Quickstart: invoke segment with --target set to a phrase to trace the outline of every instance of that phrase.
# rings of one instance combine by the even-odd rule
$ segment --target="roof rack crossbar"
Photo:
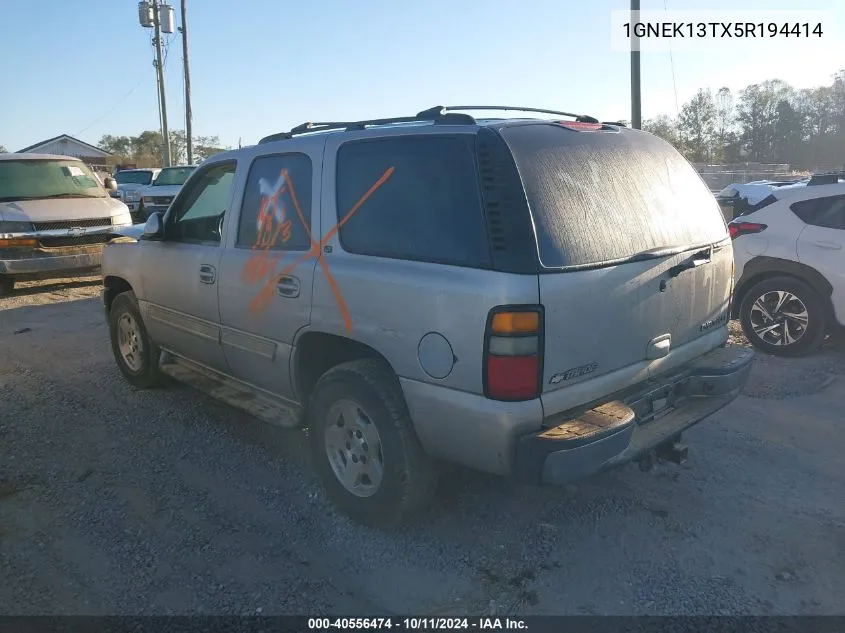
[[[566,116],[575,118],[578,122],[591,123],[600,123],[597,119],[591,116],[560,111],[538,108],[515,106],[481,105],[463,105],[459,106],[440,106],[423,112],[430,112],[438,109],[444,114],[450,111],[458,111],[475,110],[482,111],[486,110],[505,111],[517,111]]]
[[[369,126],[374,126],[429,121],[445,124],[466,124],[470,125],[476,122],[472,116],[458,111],[475,110],[518,111],[557,115],[571,117],[582,123],[600,123],[597,119],[588,115],[581,115],[560,111],[537,108],[514,106],[500,106],[481,105],[477,106],[435,106],[422,111],[413,116],[394,117],[356,121],[334,122],[306,122],[294,127],[288,132],[279,132],[260,139],[259,144],[290,139],[296,135],[333,130],[362,130]]]
[[[294,127],[288,132],[282,132],[265,137],[260,140],[259,144],[285,139],[289,139],[296,135],[333,130],[362,130],[369,126],[373,126],[430,121],[437,123],[455,123],[472,124],[476,121],[469,115],[443,112],[441,108],[433,108],[412,116],[394,117],[354,121],[312,122],[306,122]]]

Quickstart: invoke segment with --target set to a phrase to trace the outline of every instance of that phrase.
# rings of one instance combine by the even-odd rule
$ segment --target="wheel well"
[[[113,276],[106,276],[104,279],[104,287],[105,291],[104,296],[104,301],[107,313],[109,312],[114,299],[121,293],[132,290],[131,285],[125,280],[119,277]]]
[[[371,347],[357,341],[340,336],[316,332],[305,333],[296,346],[296,353],[294,379],[295,390],[301,402],[306,405],[315,384],[324,373],[333,367],[342,363],[360,359],[373,358],[388,362],[381,354]]]
[[[787,260],[777,260],[773,258],[761,258],[757,261],[753,260],[747,264],[742,278],[735,289],[731,312],[732,318],[738,318],[740,307],[746,293],[757,283],[776,277],[794,277],[810,285],[820,296],[829,314],[833,316],[833,307],[831,299],[832,287],[825,277],[814,269],[802,264]],[[746,278],[746,272],[750,273]]]

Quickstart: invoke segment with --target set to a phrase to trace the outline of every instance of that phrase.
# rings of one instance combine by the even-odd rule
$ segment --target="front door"
[[[252,385],[288,399],[294,399],[290,375],[292,347],[296,334],[310,323],[313,274],[317,261],[307,253],[311,247],[311,231],[319,241],[319,221],[312,222],[312,209],[319,209],[321,151],[311,155],[304,153],[290,153],[258,156],[252,163],[245,182],[240,215],[230,221],[230,235],[220,263],[220,292],[221,338],[225,355],[233,376]]]
[[[845,195],[835,195],[816,198],[795,203],[791,208],[807,225],[798,236],[798,260],[818,270],[833,286],[832,301],[837,318],[840,323],[845,323]]]
[[[230,161],[205,166],[187,181],[165,216],[163,240],[146,242],[143,249],[144,295],[141,305],[145,323],[152,339],[165,349],[213,369],[226,371],[226,364],[220,341],[218,290],[223,220],[230,204],[236,164]]]

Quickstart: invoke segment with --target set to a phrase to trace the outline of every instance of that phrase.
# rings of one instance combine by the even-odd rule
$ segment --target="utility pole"
[[[633,26],[631,38],[631,126],[635,129],[641,129],[641,88],[639,39],[636,35],[636,26],[639,22],[640,0],[631,0],[631,23]]]
[[[186,138],[187,150],[187,160],[188,164],[193,164],[192,125],[192,118],[190,78],[188,47],[188,34],[186,18],[186,0],[181,0],[181,20],[182,22],[181,31],[183,43],[183,53],[184,73],[185,95]]]
[[[159,9],[160,0],[152,0],[153,8],[154,32],[154,36],[156,52],[156,67],[161,106],[161,127],[163,150],[163,166],[168,168],[171,164],[171,157],[165,92],[161,29]]]

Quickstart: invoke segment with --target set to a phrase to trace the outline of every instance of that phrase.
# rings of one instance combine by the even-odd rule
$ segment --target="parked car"
[[[166,212],[151,214],[139,239],[106,247],[103,297],[116,364],[128,382],[143,389],[158,384],[163,375],[176,377],[275,424],[308,426],[314,464],[332,501],[354,519],[371,524],[391,524],[423,505],[433,493],[441,459],[534,484],[560,484],[637,459],[684,459],[681,432],[734,400],[748,378],[754,351],[726,346],[733,259],[731,240],[714,198],[692,166],[669,144],[648,133],[549,110],[554,119],[475,119],[459,109],[433,108],[411,117],[337,124],[309,124],[264,139],[257,145],[215,155],[193,173]]]
[[[148,168],[144,169],[126,169],[118,171],[114,177],[117,183],[117,189],[111,193],[112,197],[119,199],[125,203],[129,209],[133,217],[133,221],[139,221],[142,219],[137,215],[140,209],[143,190],[147,188],[159,174],[162,169],[156,168]]]
[[[193,165],[175,166],[162,168],[151,184],[141,192],[141,204],[137,216],[142,222],[152,213],[166,211],[169,205],[189,176],[193,173],[197,166]]]
[[[734,309],[750,342],[757,348],[770,354],[792,356],[808,353],[818,348],[828,334],[839,334],[845,322],[845,183],[779,189],[770,194],[762,207],[733,221],[729,226],[734,243],[737,282]]]
[[[0,296],[11,293],[17,280],[56,277],[70,272],[95,270],[99,267],[104,244],[110,239],[115,228],[132,224],[127,206],[110,197],[108,191],[117,186],[111,178],[107,178],[105,187],[81,160],[65,156],[40,154],[8,153],[0,155]]]
[[[785,187],[794,187],[806,185],[808,181],[780,181],[763,180],[746,183],[732,183],[717,193],[716,198],[725,218],[729,222],[736,217],[752,210],[773,191]]]

